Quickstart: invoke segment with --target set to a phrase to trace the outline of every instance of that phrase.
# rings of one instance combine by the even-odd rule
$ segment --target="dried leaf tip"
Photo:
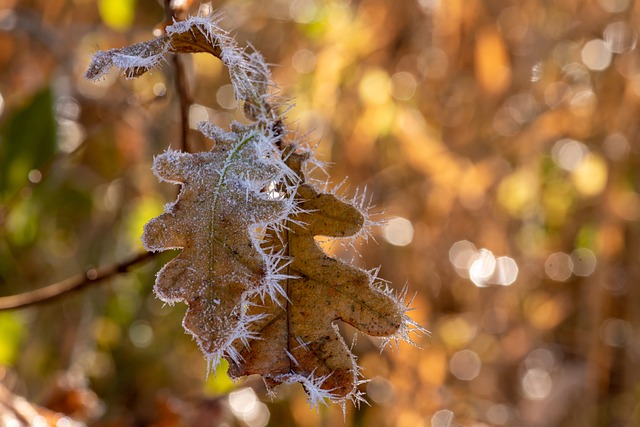
[[[205,52],[219,58],[228,69],[236,98],[245,102],[245,113],[252,121],[273,122],[279,117],[273,108],[274,101],[270,93],[274,87],[269,70],[262,56],[257,52],[248,53],[239,47],[233,38],[218,25],[222,18],[222,14],[214,14],[207,16],[192,16],[183,21],[175,21],[165,28],[166,33],[156,38],[126,47],[97,52],[94,56],[84,78],[95,81],[104,76],[113,66],[122,71],[127,78],[136,78],[159,65],[168,53],[192,53]]]

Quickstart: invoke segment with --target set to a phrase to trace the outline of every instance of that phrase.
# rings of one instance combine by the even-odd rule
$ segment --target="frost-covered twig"
[[[175,21],[165,28],[166,34],[150,40],[122,48],[96,52],[85,76],[86,78],[95,81],[100,79],[113,67],[120,69],[127,78],[135,78],[162,64],[168,53],[208,53],[220,59],[228,69],[237,100],[244,101],[245,115],[252,120],[266,124],[273,129],[281,118],[272,104],[276,103],[271,94],[273,86],[269,70],[262,56],[257,52],[249,52],[240,48],[231,36],[219,26],[221,14],[191,17],[182,21]]]

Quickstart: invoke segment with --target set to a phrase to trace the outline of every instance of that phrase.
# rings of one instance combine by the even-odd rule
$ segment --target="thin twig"
[[[188,148],[189,116],[189,109],[192,102],[189,93],[186,79],[186,75],[184,71],[184,66],[180,57],[176,54],[173,55],[173,60],[175,72],[175,85],[180,106],[181,128],[181,134],[180,138],[181,144],[181,150],[187,152]],[[176,18],[176,11],[172,8],[170,0],[165,0],[165,9],[168,20],[171,21]]]
[[[105,280],[119,274],[129,272],[131,268],[137,265],[148,261],[158,254],[157,253],[141,252],[124,261],[108,266],[90,270],[84,274],[80,274],[42,288],[10,296],[0,297],[0,311],[22,308],[45,302],[49,302],[59,298],[71,292],[77,291],[89,286]]]
[[[187,84],[184,71],[184,67],[180,57],[174,53],[173,60],[175,66],[176,80],[176,88],[180,102],[181,128],[181,149],[186,152],[188,151],[187,140],[188,142],[189,120],[189,109],[191,102],[188,92]]]

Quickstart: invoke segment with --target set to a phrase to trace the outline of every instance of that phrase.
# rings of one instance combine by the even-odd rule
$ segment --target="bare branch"
[[[84,274],[80,274],[42,288],[11,296],[0,297],[0,311],[22,308],[41,303],[52,301],[69,293],[83,289],[87,286],[101,282],[114,276],[123,273],[129,272],[131,268],[137,265],[148,261],[158,254],[157,253],[141,252],[122,262],[99,268],[90,270]]]
[[[185,152],[188,151],[189,114],[189,107],[193,103],[189,94],[187,81],[183,63],[179,55],[174,54],[173,59],[175,78],[175,85],[179,101],[181,124],[180,149]],[[177,16],[177,11],[173,8],[170,0],[165,0],[165,7],[167,18],[170,21],[180,17]]]

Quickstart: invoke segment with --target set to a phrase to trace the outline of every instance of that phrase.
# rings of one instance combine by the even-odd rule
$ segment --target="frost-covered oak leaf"
[[[319,191],[305,179],[302,170],[310,155],[290,154],[293,145],[284,145],[283,116],[273,105],[271,76],[262,56],[239,48],[232,37],[218,26],[221,15],[192,17],[167,26],[164,34],[154,39],[123,48],[97,52],[84,77],[98,81],[111,67],[118,67],[129,78],[138,77],[162,63],[168,53],[209,53],[220,59],[228,69],[236,98],[244,102],[244,112],[251,125],[234,124],[228,133],[209,123],[200,124],[200,130],[216,143],[210,151],[192,154],[169,150],[154,159],[154,172],[162,180],[181,185],[181,191],[176,201],[167,205],[163,214],[151,220],[144,228],[143,244],[150,252],[181,248],[181,253],[159,271],[154,289],[159,298],[169,303],[184,301],[188,306],[183,322],[185,328],[196,340],[213,368],[224,356],[230,363],[229,374],[234,377],[260,373],[269,386],[298,382],[303,384],[312,404],[330,400],[344,403],[348,398],[357,403],[363,398],[357,388],[360,374],[356,359],[339,333],[335,321],[342,320],[368,335],[409,341],[409,331],[425,331],[407,316],[408,306],[373,274],[327,256],[314,241],[316,236],[341,237],[361,235],[368,220],[366,209],[332,194]]]
[[[270,186],[290,180],[296,176],[282,160],[279,152],[264,130],[256,126],[233,125],[233,132],[225,132],[207,123],[200,125],[203,133],[217,142],[211,151],[192,154],[169,150],[154,159],[154,172],[162,180],[182,185],[181,191],[176,201],[166,206],[166,212],[146,223],[142,239],[146,250],[163,251],[169,249],[182,249],[181,253],[160,270],[156,279],[155,292],[165,302],[185,301],[188,306],[183,325],[193,336],[214,367],[222,356],[239,362],[237,353],[232,344],[236,341],[246,344],[248,339],[258,337],[251,331],[250,323],[259,319],[264,315],[250,313],[250,295],[278,294],[280,285],[277,262],[260,248],[260,236],[253,232],[258,228],[265,229],[284,220],[293,208],[293,200],[269,191]]]
[[[406,323],[406,307],[388,292],[375,284],[374,277],[368,272],[327,256],[315,241],[314,236],[343,237],[358,234],[365,221],[363,212],[332,194],[320,193],[311,185],[303,184],[298,187],[296,200],[300,208],[274,240],[281,240],[291,261],[287,268],[288,274],[295,277],[283,281],[288,300],[286,304],[272,304],[262,311],[270,315],[252,324],[253,332],[262,338],[242,347],[237,345],[237,350],[242,357],[239,363],[230,364],[229,374],[235,377],[251,374],[261,374],[268,385],[273,386],[283,383],[301,382],[309,394],[312,405],[325,398],[335,401],[358,398],[359,370],[355,358],[339,333],[335,321],[342,320],[368,335],[382,337],[396,336]],[[287,162],[299,172],[303,156],[293,154]]]

